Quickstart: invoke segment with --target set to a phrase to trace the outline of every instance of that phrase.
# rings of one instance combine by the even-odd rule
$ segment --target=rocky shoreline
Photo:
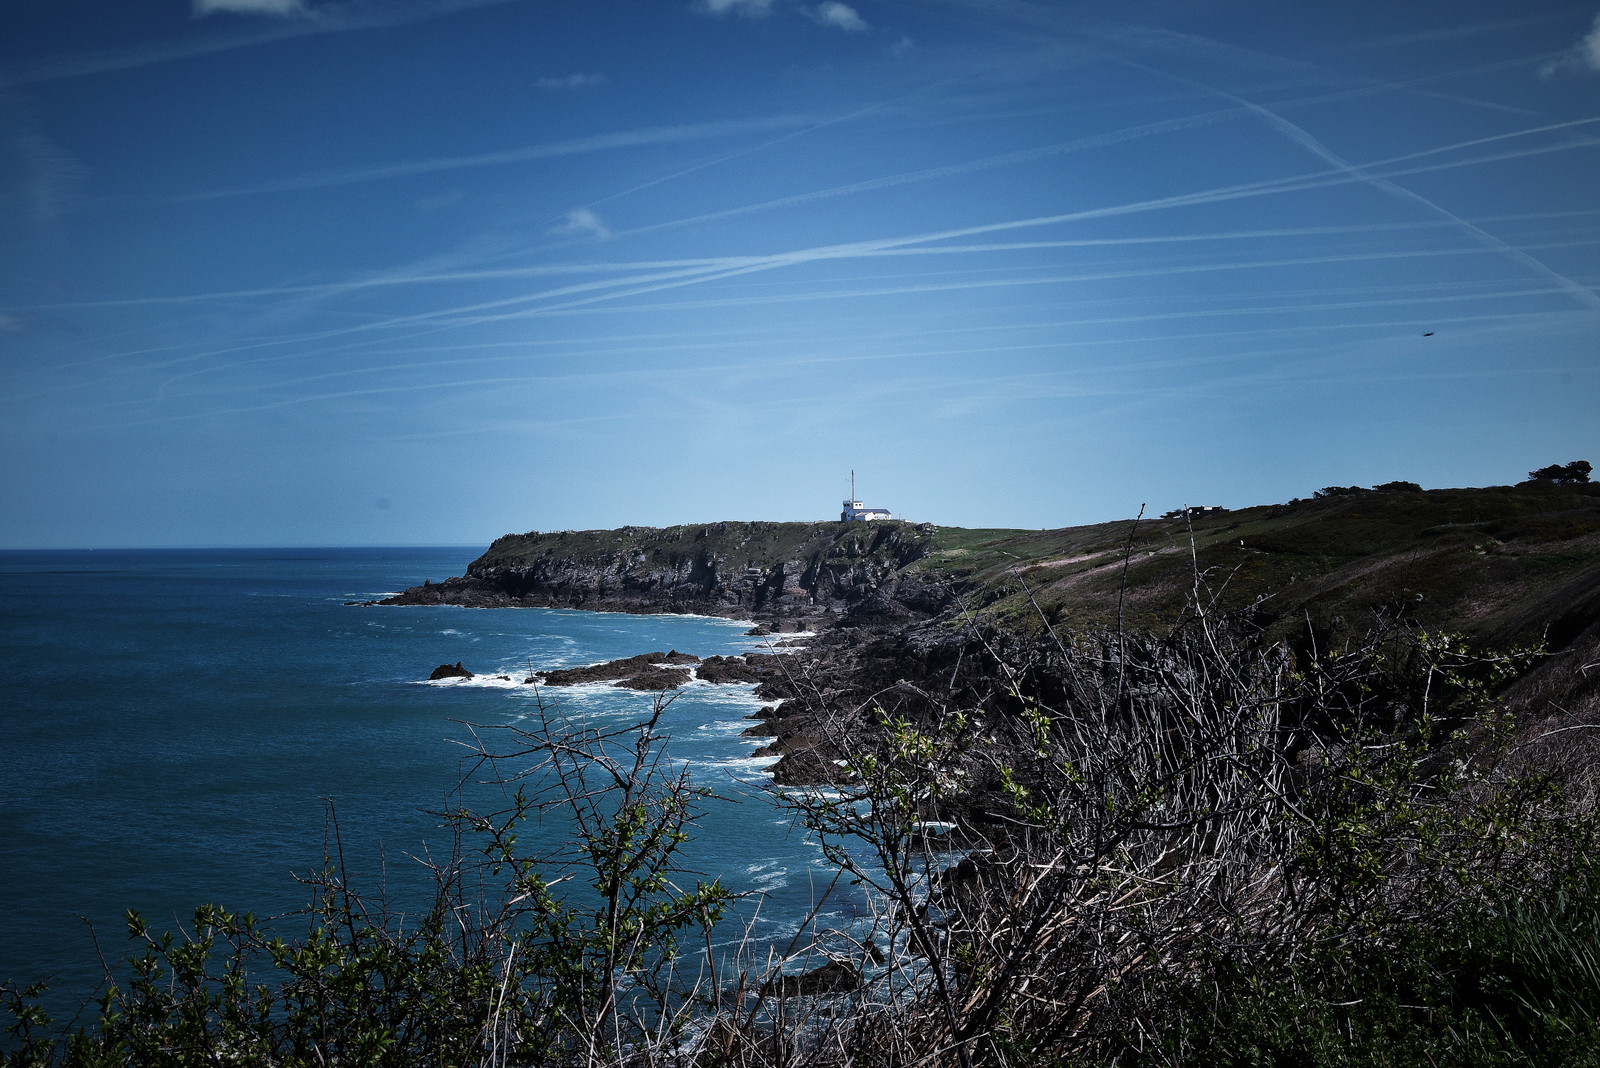
[[[753,620],[754,634],[770,636],[776,671],[757,671],[750,656],[660,666],[628,675],[642,688],[671,687],[689,679],[754,682],[765,706],[752,730],[769,737],[778,782],[829,782],[842,738],[856,743],[876,729],[878,706],[894,716],[937,718],[946,707],[1003,706],[1018,679],[997,677],[995,653],[1027,663],[1045,623],[1057,634],[1165,633],[1190,614],[1194,598],[1205,593],[1211,613],[1236,613],[1270,642],[1325,644],[1334,633],[1362,633],[1368,620],[1401,618],[1415,632],[1460,633],[1480,649],[1542,644],[1549,659],[1505,694],[1537,717],[1552,696],[1573,715],[1594,708],[1600,677],[1590,670],[1600,652],[1600,487],[1534,484],[1520,486],[1397,492],[1355,490],[1196,518],[1131,521],[1042,531],[974,530],[893,521],[864,523],[736,523],[505,535],[456,578],[421,584],[378,603],[694,614]],[[1060,682],[1045,675],[1025,682],[1050,701],[1060,697]],[[794,631],[810,632],[802,648],[786,644]]]
[[[869,700],[886,686],[915,686],[926,678],[925,652],[909,655],[915,627],[934,619],[951,604],[951,590],[906,568],[927,554],[931,526],[889,522],[870,524],[719,523],[701,527],[513,535],[500,539],[461,576],[416,586],[374,604],[570,608],[638,614],[700,614],[756,621],[750,635],[773,638],[771,652],[703,658],[678,651],[644,653],[603,664],[534,672],[524,681],[554,687],[598,682],[645,691],[676,689],[694,679],[710,683],[752,683],[764,705],[745,734],[772,740],[755,752],[780,758],[769,771],[778,785],[820,785],[835,781],[840,773],[827,721],[837,711]],[[441,664],[442,677],[459,676],[465,668]],[[783,635],[810,634],[797,648]]]
[[[926,677],[926,667],[919,657],[904,658],[895,651],[905,644],[905,634],[893,632],[866,634],[855,628],[817,636],[800,647],[705,658],[676,650],[647,652],[607,662],[577,667],[536,670],[521,680],[523,684],[558,688],[599,683],[645,692],[675,690],[695,681],[711,684],[754,684],[753,696],[768,703],[747,718],[754,722],[742,732],[746,737],[771,739],[751,754],[780,758],[768,769],[776,785],[828,785],[840,781],[838,754],[829,729],[838,708],[866,701],[884,690],[883,681],[896,672]],[[430,676],[430,681],[477,677],[459,662],[439,665]],[[909,679],[897,676],[888,688],[918,686]]]

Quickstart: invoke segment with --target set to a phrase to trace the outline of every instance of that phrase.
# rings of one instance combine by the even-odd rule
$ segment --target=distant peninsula
[[[1181,509],[1159,517],[1039,531],[959,528],[901,521],[741,522],[518,534],[501,537],[461,575],[409,589],[381,604],[561,608],[638,613],[692,613],[753,620],[756,634],[774,634],[772,652],[750,676],[759,698],[772,701],[748,733],[773,737],[774,781],[794,784],[826,781],[836,770],[817,709],[895,704],[927,689],[992,686],[983,673],[996,643],[1018,646],[1122,629],[1147,634],[1166,632],[1199,602],[1208,613],[1240,617],[1269,639],[1299,645],[1367,631],[1382,617],[1421,631],[1458,633],[1478,648],[1542,647],[1548,656],[1515,686],[1530,702],[1555,700],[1572,713],[1600,706],[1600,672],[1582,670],[1600,659],[1600,485],[1532,481],[1515,486],[1422,490],[1409,482],[1373,487],[1330,487],[1309,499],[1238,509]],[[803,643],[784,635],[810,631]]]
[[[753,619],[778,630],[868,627],[913,628],[976,613],[1008,628],[1036,629],[1041,621],[1074,630],[1117,624],[1147,629],[1171,620],[1191,597],[1199,574],[1224,610],[1251,606],[1263,625],[1350,621],[1399,607],[1421,627],[1462,632],[1489,645],[1539,640],[1561,647],[1600,618],[1600,485],[1531,481],[1516,486],[1422,490],[1407,482],[1371,488],[1331,487],[1314,498],[1231,510],[1208,508],[1144,519],[1045,530],[973,529],[892,520],[865,522],[737,522],[515,534],[500,537],[460,576],[409,588],[381,604],[570,608],[637,613],[691,613]]]

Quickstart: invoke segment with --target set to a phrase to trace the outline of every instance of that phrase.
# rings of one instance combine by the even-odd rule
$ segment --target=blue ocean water
[[[744,623],[704,617],[646,616],[554,610],[345,606],[464,570],[477,548],[0,552],[0,928],[0,980],[50,980],[56,1000],[92,991],[102,974],[91,926],[107,956],[126,949],[122,913],[137,909],[157,931],[188,925],[194,906],[212,902],[265,917],[303,908],[310,892],[292,876],[322,867],[331,804],[354,881],[400,900],[427,892],[429,874],[415,858],[448,851],[451,835],[438,816],[471,766],[468,725],[532,724],[534,688],[517,685],[530,668],[586,664],[669,647],[706,657],[763,648]],[[694,684],[667,708],[670,752],[727,800],[710,802],[687,855],[696,869],[742,890],[765,891],[757,934],[784,938],[832,878],[814,848],[758,788],[765,761],[749,757],[760,741],[739,735],[759,703],[746,687]],[[649,712],[652,696],[603,686],[543,690],[564,714],[595,724],[620,723]],[[426,683],[436,664],[459,661],[479,674],[511,678]],[[823,921],[852,907],[841,898],[824,909]],[[551,823],[529,834],[565,833]]]

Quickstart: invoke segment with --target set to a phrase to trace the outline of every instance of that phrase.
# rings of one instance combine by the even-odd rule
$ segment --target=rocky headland
[[[569,608],[640,613],[692,613],[751,619],[772,638],[771,653],[700,659],[684,653],[647,653],[608,665],[538,673],[534,680],[553,687],[587,680],[667,690],[689,680],[755,683],[764,706],[749,733],[773,739],[763,751],[782,757],[772,771],[778,783],[821,782],[837,774],[830,737],[840,710],[925,706],[928,691],[977,699],[996,690],[990,659],[997,641],[1018,649],[1049,634],[1089,634],[1116,626],[1149,632],[1168,630],[1198,596],[1219,612],[1248,614],[1252,625],[1289,643],[1367,627],[1378,617],[1401,618],[1418,630],[1459,632],[1482,648],[1542,643],[1549,656],[1516,686],[1530,714],[1554,722],[1600,715],[1600,486],[1529,483],[1516,486],[1423,491],[1406,482],[1374,488],[1334,487],[1313,499],[1214,513],[1039,531],[963,529],[902,522],[842,523],[725,522],[688,526],[506,535],[458,577],[411,588],[383,604]],[[799,648],[785,648],[785,633],[813,632]]]
[[[545,607],[645,613],[675,612],[757,619],[774,632],[821,626],[871,602],[914,605],[937,612],[942,594],[907,567],[929,553],[938,529],[925,523],[720,523],[710,525],[508,535],[499,539],[459,577],[408,589],[383,604],[418,605],[448,604],[475,607]]]

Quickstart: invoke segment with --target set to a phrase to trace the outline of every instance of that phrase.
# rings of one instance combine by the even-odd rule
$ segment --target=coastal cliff
[[[840,708],[914,708],[929,690],[976,696],[995,689],[989,663],[996,642],[1017,647],[1121,627],[1139,633],[1165,633],[1201,602],[1209,613],[1238,616],[1268,639],[1297,647],[1362,634],[1382,619],[1416,632],[1460,632],[1477,647],[1541,646],[1546,659],[1504,696],[1531,721],[1561,726],[1600,713],[1600,526],[1600,485],[1529,484],[1425,491],[1406,483],[1371,489],[1333,488],[1313,499],[1206,514],[1035,531],[955,528],[902,522],[842,523],[727,522],[671,527],[519,534],[501,537],[460,576],[411,588],[382,604],[573,608],[640,613],[693,613],[759,620],[767,632],[815,631],[802,648],[779,641],[773,663],[750,675],[759,697],[773,701],[749,733],[775,738],[767,751],[783,756],[772,772],[779,783],[821,782],[834,772],[821,715]]]
[[[1319,497],[1182,518],[1131,520],[1048,530],[972,529],[895,521],[844,523],[727,522],[669,527],[517,534],[500,537],[461,576],[410,588],[382,604],[573,608],[640,613],[694,613],[761,620],[779,630],[878,627],[901,630],[981,618],[1011,631],[1088,631],[1116,625],[1147,631],[1168,628],[1197,594],[1219,611],[1250,611],[1256,624],[1283,634],[1307,625],[1361,627],[1377,613],[1403,616],[1425,630],[1459,632],[1491,646],[1540,641],[1559,649],[1600,620],[1600,484],[1568,485],[1531,482],[1515,486],[1435,490],[1344,487]]]
[[[409,589],[382,603],[401,605],[453,604],[474,607],[552,607],[640,613],[692,613],[813,626],[857,610],[871,614],[874,605],[893,614],[912,606],[926,616],[943,609],[947,592],[907,568],[933,550],[937,527],[891,521],[870,523],[725,522],[664,528],[628,527],[610,531],[533,532],[501,537],[462,576]]]

